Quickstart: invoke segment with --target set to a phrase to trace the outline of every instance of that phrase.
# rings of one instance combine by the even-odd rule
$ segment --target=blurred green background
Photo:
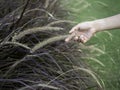
[[[117,30],[106,31],[98,33],[88,42],[87,41],[86,45],[94,45],[96,46],[105,52],[106,53],[99,56],[96,56],[97,59],[104,63],[105,67],[102,67],[97,64],[93,63],[95,62],[90,61],[90,64],[97,73],[103,80],[105,84],[105,90],[120,90],[120,59],[119,61],[120,55],[120,30],[116,29]],[[69,10],[70,10],[68,19],[71,19],[79,23],[85,21],[98,19],[107,17],[118,14],[120,13],[120,0],[62,0],[66,3],[63,3],[64,6]]]

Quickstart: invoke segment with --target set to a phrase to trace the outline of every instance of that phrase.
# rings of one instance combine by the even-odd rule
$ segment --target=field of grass
[[[103,90],[102,84],[100,79],[95,73],[89,66],[88,62],[82,59],[87,58],[91,54],[98,55],[98,52],[105,52],[101,50],[94,47],[87,46],[73,42],[67,43],[63,40],[68,36],[68,32],[74,22],[69,19],[68,21],[66,16],[73,16],[68,13],[69,11],[65,8],[60,6],[65,5],[60,3],[60,0],[4,0],[0,0],[0,56],[0,90]],[[103,66],[104,66],[99,60],[93,60]]]
[[[115,30],[108,32],[106,31],[98,33],[88,42],[86,44],[76,43],[73,41],[67,44],[64,40],[68,35],[68,31],[71,29],[73,24],[89,20],[93,20],[110,16],[114,15],[119,13],[119,5],[120,1],[116,0],[112,1],[108,0],[18,0],[0,0],[0,60],[0,90],[114,90],[119,90],[120,87],[119,82],[119,74],[120,76],[119,69],[119,53],[120,47],[119,38],[120,30]],[[60,1],[64,1],[63,5]],[[104,88],[104,83],[105,85],[105,89]]]
[[[99,48],[105,52],[106,53],[99,56],[96,56],[96,59],[100,60],[105,66],[106,67],[102,67],[91,61],[90,60],[90,64],[98,74],[103,80],[105,84],[106,89],[104,90],[120,90],[120,56],[120,30],[116,29],[117,30],[112,30],[108,32],[101,32],[96,34],[90,41],[85,44],[88,45],[94,45]],[[80,22],[89,20],[93,20],[101,18],[103,18],[117,14],[119,14],[120,12],[120,0],[64,0],[62,1],[66,1],[65,7],[67,7],[70,11],[69,13],[70,17],[68,17],[68,18],[73,20],[79,23]]]

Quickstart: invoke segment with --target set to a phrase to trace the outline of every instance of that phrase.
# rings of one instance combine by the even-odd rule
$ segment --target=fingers
[[[65,40],[67,42],[68,42],[74,38],[75,37],[75,33],[72,33],[72,34],[68,36]]]
[[[80,42],[85,43],[89,40],[88,39],[85,35],[80,35],[79,38]]]
[[[73,28],[68,32],[71,33],[72,33],[78,29],[75,27]]]
[[[75,36],[74,40],[76,41],[80,38],[78,36]]]
[[[85,43],[92,37],[95,32],[94,28],[92,28],[92,22],[83,22],[85,23],[81,23],[72,28],[72,29],[68,32],[72,34],[67,38],[66,37],[65,41],[68,42],[73,39],[73,40],[78,41],[84,43]]]
[[[69,37],[64,40],[67,42],[68,42],[73,39],[75,41],[85,43],[90,39],[84,34],[86,33],[75,31],[77,32],[75,32],[68,36]]]
[[[76,25],[76,26],[72,28],[69,32],[70,33],[72,33],[80,29],[80,25]]]

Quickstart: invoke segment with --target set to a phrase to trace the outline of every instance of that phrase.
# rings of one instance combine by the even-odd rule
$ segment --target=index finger
[[[65,40],[67,42],[69,42],[71,40],[73,40],[71,39],[75,37],[75,33],[72,33],[72,34],[68,36]]]
[[[69,33],[73,33],[75,31],[80,27],[76,26],[72,28],[69,32]]]

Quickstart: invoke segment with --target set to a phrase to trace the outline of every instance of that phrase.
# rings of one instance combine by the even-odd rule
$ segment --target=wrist
[[[105,20],[103,19],[98,19],[100,20],[95,20],[91,23],[94,25],[92,25],[94,28],[96,33],[97,32],[104,30],[105,26]]]

